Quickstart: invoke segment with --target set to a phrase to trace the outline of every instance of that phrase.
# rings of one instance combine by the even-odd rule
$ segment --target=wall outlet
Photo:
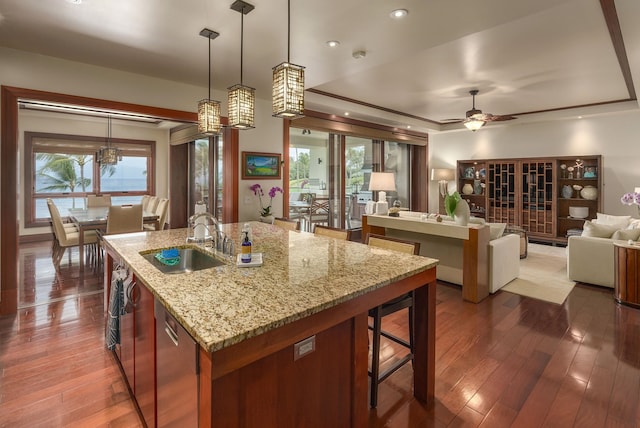
[[[295,361],[312,352],[315,351],[315,335],[294,344],[294,361]]]
[[[253,204],[252,203],[252,198],[249,196],[245,196],[244,199],[244,204],[247,205]]]

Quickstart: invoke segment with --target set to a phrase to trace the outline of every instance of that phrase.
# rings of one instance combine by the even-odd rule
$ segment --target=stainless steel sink
[[[141,256],[147,260],[160,271],[166,274],[178,274],[192,272],[224,265],[225,263],[217,259],[213,256],[195,247],[189,247],[185,248],[179,248],[179,262],[174,265],[168,265],[163,263],[156,258],[156,254],[160,253],[162,249],[156,250],[149,252],[140,253]]]

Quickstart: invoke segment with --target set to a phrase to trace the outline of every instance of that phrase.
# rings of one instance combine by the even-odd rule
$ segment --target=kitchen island
[[[105,269],[107,279],[115,263],[127,266],[142,286],[183,326],[198,344],[198,412],[199,426],[319,426],[365,426],[368,412],[367,387],[368,342],[367,310],[411,290],[415,290],[415,327],[414,396],[425,405],[433,400],[435,363],[435,259],[399,254],[356,243],[315,236],[309,233],[283,230],[271,225],[251,222],[253,251],[263,253],[264,266],[253,268],[240,268],[230,259],[218,267],[184,274],[166,275],[150,264],[140,253],[185,245],[186,229],[119,235],[104,237],[107,254]],[[240,248],[240,223],[221,226],[226,235],[236,238],[236,248]]]

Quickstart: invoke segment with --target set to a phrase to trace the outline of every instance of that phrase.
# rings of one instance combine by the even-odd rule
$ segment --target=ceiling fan
[[[470,130],[475,131],[483,126],[488,122],[493,121],[503,121],[516,119],[516,117],[509,115],[495,115],[488,113],[484,113],[480,110],[475,108],[475,97],[480,91],[476,89],[468,91],[472,98],[472,109],[467,111],[465,119],[456,119],[450,121],[462,121],[465,126]]]

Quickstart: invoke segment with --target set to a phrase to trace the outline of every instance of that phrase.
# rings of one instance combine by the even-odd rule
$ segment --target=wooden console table
[[[623,304],[638,308],[640,308],[640,246],[628,244],[622,241],[614,242],[615,279],[614,286],[614,297],[617,302]]]
[[[484,225],[459,226],[451,222],[441,223],[433,221],[422,221],[416,218],[363,215],[362,220],[362,239],[364,243],[368,233],[384,235],[417,241],[426,240],[440,240],[444,239],[456,241],[461,248],[462,262],[462,295],[463,299],[474,303],[478,303],[489,295],[489,263],[488,259],[489,227]],[[441,260],[437,269],[450,269],[444,260],[435,253],[431,254],[425,249],[425,245],[421,245],[420,254]]]

